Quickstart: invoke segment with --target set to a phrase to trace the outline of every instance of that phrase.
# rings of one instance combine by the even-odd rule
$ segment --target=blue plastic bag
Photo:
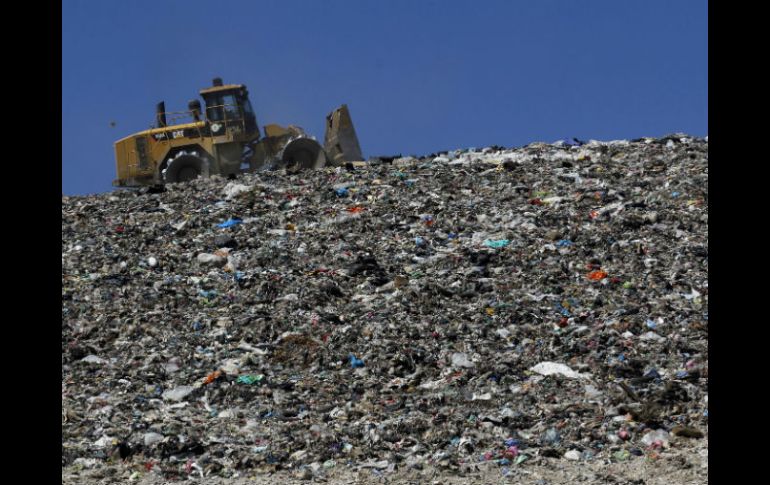
[[[222,228],[227,228],[243,223],[242,219],[238,218],[232,218],[218,225],[217,227]]]
[[[351,367],[353,368],[357,368],[364,367],[365,364],[364,364],[363,360],[356,358],[355,355],[351,354],[349,355]]]
[[[565,317],[570,317],[572,316],[568,309],[564,307],[560,304],[556,304],[555,307],[556,311],[558,312]]]

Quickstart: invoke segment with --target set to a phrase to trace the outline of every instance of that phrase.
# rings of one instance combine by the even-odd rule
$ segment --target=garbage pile
[[[71,470],[108,468],[125,482],[150,474],[174,481],[290,470],[305,480],[342,469],[369,470],[378,476],[425,467],[454,471],[483,466],[514,468],[541,459],[580,461],[654,459],[708,436],[708,139],[675,134],[664,138],[627,141],[535,143],[514,150],[500,147],[449,151],[425,157],[382,157],[366,164],[294,173],[265,171],[229,180],[217,177],[150,190],[62,198],[62,467]]]

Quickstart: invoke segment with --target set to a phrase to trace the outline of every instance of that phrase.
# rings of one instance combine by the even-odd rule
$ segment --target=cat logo
[[[223,126],[218,123],[213,123],[211,126],[212,132],[217,133],[221,128]]]

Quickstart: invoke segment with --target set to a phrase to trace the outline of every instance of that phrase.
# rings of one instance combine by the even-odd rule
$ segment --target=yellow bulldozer
[[[196,99],[189,102],[187,111],[166,113],[164,101],[157,104],[155,126],[115,142],[117,178],[112,185],[119,187],[153,186],[188,181],[196,178],[214,175],[233,176],[240,173],[265,169],[286,169],[292,171],[338,165],[363,159],[359,143],[347,106],[343,105],[330,113],[326,119],[326,131],[323,146],[297,126],[282,127],[274,124],[264,126],[264,137],[260,132],[255,113],[249,100],[247,87],[241,84],[223,84],[222,78],[215,78],[211,86],[199,91],[206,108]]]

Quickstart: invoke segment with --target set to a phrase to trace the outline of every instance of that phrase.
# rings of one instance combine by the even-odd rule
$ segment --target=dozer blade
[[[340,165],[346,162],[359,161],[363,159],[359,143],[350,115],[347,105],[343,105],[330,113],[327,118],[324,148],[329,158],[329,163],[333,165]]]

